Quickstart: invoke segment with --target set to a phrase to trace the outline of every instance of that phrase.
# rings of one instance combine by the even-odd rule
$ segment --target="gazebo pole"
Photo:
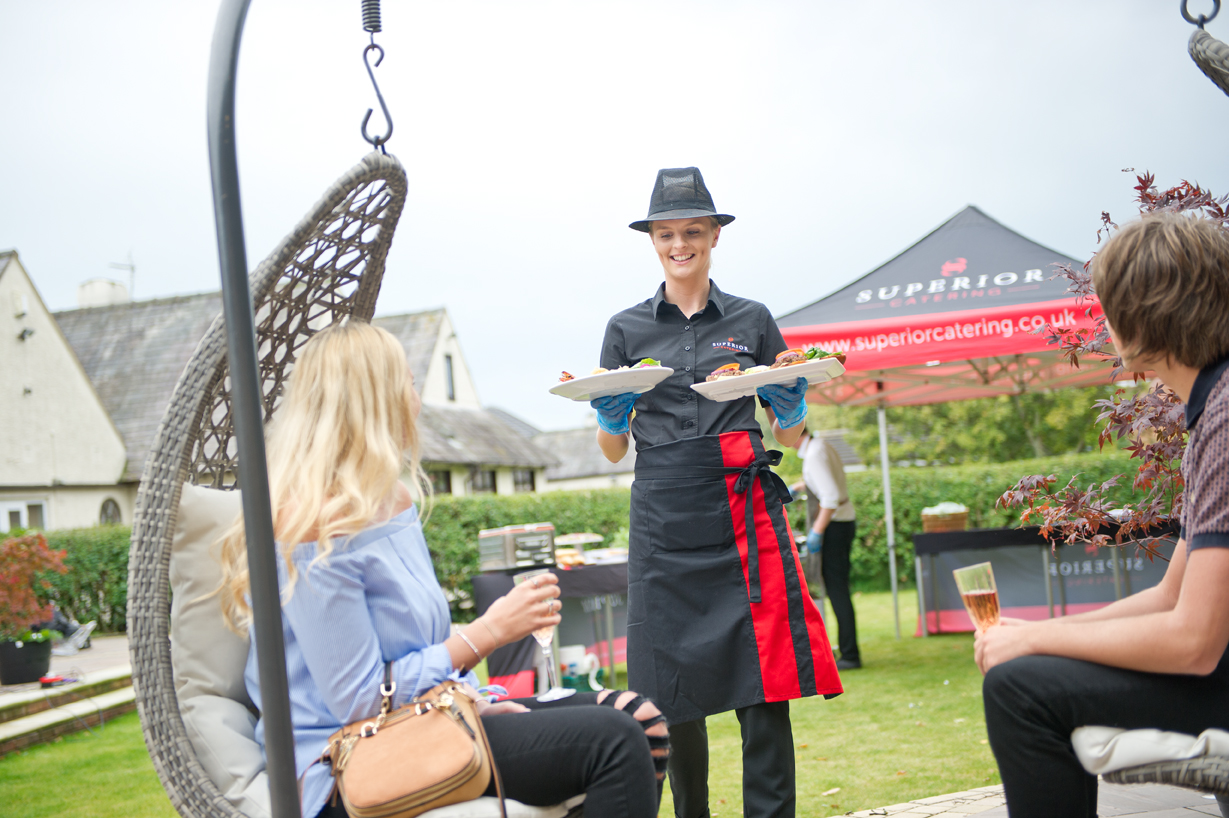
[[[894,521],[889,464],[887,426],[886,419],[886,402],[881,398],[878,402],[878,421],[885,516],[889,561],[890,581],[893,601],[895,634],[897,639],[901,639],[899,616],[898,585],[896,559]],[[879,393],[884,390],[884,383],[880,380],[877,384]]]
[[[241,211],[234,124],[235,81],[240,40],[250,0],[222,0],[211,47],[207,103],[207,124],[210,164],[220,262],[234,429],[239,450],[238,467],[245,527],[258,664],[267,769],[273,818],[300,818],[301,811],[298,793],[273,530],[265,452],[260,380]]]

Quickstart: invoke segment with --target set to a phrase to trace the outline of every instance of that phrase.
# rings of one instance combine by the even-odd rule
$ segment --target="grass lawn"
[[[798,815],[807,818],[830,816],[1000,783],[995,762],[987,744],[981,696],[981,676],[972,660],[972,633],[919,639],[911,636],[916,626],[916,595],[912,592],[900,594],[902,641],[896,641],[892,624],[892,601],[889,593],[865,593],[855,597],[863,669],[841,674],[846,693],[834,699],[810,698],[791,703],[797,769]],[[710,806],[715,817],[732,818],[742,813],[740,732],[733,712],[708,719],[710,742]],[[672,815],[668,788],[661,815]],[[823,793],[838,788],[839,792],[824,797]]]
[[[6,818],[45,818],[49,816],[72,816],[76,818],[177,818],[148,757],[137,714],[133,712],[108,722],[102,729],[94,728],[94,736],[83,732],[4,757],[0,762],[0,810]]]
[[[843,674],[846,693],[832,700],[808,699],[792,704],[798,783],[798,815],[807,818],[836,815],[1000,782],[985,736],[979,673],[972,662],[972,635],[913,638],[917,603],[912,592],[901,595],[902,623],[906,636],[898,643],[893,636],[891,596],[885,593],[861,594],[855,599],[864,669]],[[5,818],[38,818],[70,814],[78,818],[175,817],[148,758],[136,713],[114,720],[93,736],[84,733],[0,759],[0,801]],[[719,818],[741,815],[741,747],[737,720],[732,713],[709,719],[711,811]],[[673,814],[668,787],[661,814]]]

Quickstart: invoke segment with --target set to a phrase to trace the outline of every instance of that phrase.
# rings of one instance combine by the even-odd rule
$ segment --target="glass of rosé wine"
[[[980,631],[1000,623],[1000,606],[991,563],[985,562],[954,570],[953,575],[965,606],[975,626]]]

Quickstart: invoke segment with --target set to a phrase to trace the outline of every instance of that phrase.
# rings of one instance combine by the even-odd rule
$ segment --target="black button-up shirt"
[[[752,397],[723,402],[707,400],[690,388],[692,383],[702,383],[713,370],[736,361],[744,369],[773,363],[777,354],[788,348],[769,310],[761,303],[723,293],[712,280],[705,309],[686,317],[676,305],[666,302],[664,281],[654,297],[614,315],[607,324],[600,364],[609,370],[633,364],[650,357],[675,370],[672,376],[638,398],[631,427],[638,451],[682,438],[715,435],[741,430],[760,432]]]

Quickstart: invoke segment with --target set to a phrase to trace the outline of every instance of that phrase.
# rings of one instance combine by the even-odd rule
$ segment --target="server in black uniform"
[[[781,454],[764,450],[753,397],[724,402],[708,401],[690,388],[723,364],[770,365],[787,346],[765,305],[724,293],[709,278],[710,256],[731,216],[717,213],[698,168],[677,168],[658,172],[647,218],[629,226],[649,234],[666,278],[653,297],[611,317],[605,335],[600,365],[612,370],[651,356],[676,372],[648,393],[611,396],[593,401],[599,420],[598,443],[610,461],[623,459],[634,436],[637,456],[631,503],[627,650],[629,685],[654,699],[669,721],[671,749],[669,773],[677,818],[708,817],[708,748],[705,716],[734,709],[742,729],[744,813],[749,818],[781,818],[795,813],[794,751],[788,700],[815,695],[834,696],[842,690],[822,620],[808,593],[782,504],[790,500],[789,490],[771,469]],[[790,446],[804,429],[806,380],[759,389],[777,441]]]

